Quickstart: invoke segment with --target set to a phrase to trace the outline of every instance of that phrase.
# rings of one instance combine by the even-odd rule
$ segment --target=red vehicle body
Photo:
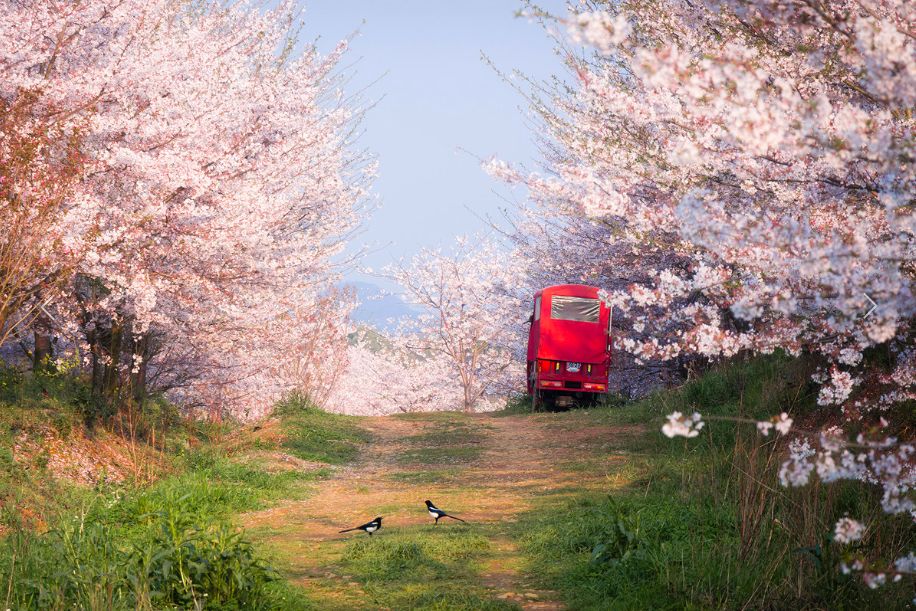
[[[596,398],[608,393],[612,345],[611,328],[611,311],[598,297],[598,288],[589,286],[570,284],[547,287],[535,294],[528,344],[527,359],[528,389],[535,409],[542,403],[567,406],[577,401]]]

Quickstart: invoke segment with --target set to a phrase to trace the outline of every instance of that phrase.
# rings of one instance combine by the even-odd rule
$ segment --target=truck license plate
[[[577,362],[568,362],[567,365],[567,371],[572,373],[576,373],[580,371],[581,369],[581,363]]]

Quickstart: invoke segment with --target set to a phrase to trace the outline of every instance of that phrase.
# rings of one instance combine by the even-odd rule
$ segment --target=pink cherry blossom
[[[847,544],[859,541],[862,537],[865,530],[864,526],[859,522],[847,517],[843,517],[836,523],[834,531],[834,540],[839,543],[843,544]]]
[[[26,91],[34,93],[33,115],[54,117],[63,133],[78,132],[85,169],[52,228],[50,268],[68,271],[59,292],[46,292],[49,329],[73,350],[86,344],[85,357],[98,392],[123,395],[146,388],[163,391],[189,407],[240,417],[261,415],[282,393],[298,388],[320,395],[333,381],[333,355],[344,349],[343,322],[349,307],[347,299],[328,299],[338,275],[333,262],[355,224],[374,169],[362,154],[352,151],[347,138],[361,111],[343,100],[335,67],[346,45],[325,56],[290,36],[299,11],[287,0],[266,11],[247,3],[199,2],[193,6],[168,0],[95,0],[75,3],[33,2],[4,3],[0,8],[0,98],[10,100]],[[288,363],[292,353],[310,358],[305,366]]]

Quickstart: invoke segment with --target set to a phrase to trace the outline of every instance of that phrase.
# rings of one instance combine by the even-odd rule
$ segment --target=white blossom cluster
[[[788,459],[782,465],[779,475],[782,486],[802,486],[808,483],[813,472],[824,482],[832,482],[840,480],[855,480],[883,486],[882,506],[885,512],[893,514],[910,513],[916,521],[916,505],[912,497],[916,487],[916,466],[913,459],[916,446],[908,443],[899,443],[893,436],[872,443],[860,435],[854,444],[847,443],[832,430],[820,435],[819,450],[815,450],[806,438],[795,439],[790,442]],[[864,447],[863,451],[853,451],[853,446]]]
[[[773,417],[771,420],[757,422],[757,430],[766,437],[768,435],[770,430],[775,428],[776,431],[781,435],[786,435],[790,430],[794,420],[784,412],[777,416]]]
[[[843,517],[836,523],[834,531],[834,540],[839,543],[844,544],[849,544],[861,540],[866,528],[859,522],[847,517]]]
[[[613,15],[605,11],[596,11],[594,12],[584,12],[573,15],[568,28],[571,39],[576,42],[590,45],[606,53],[611,51],[626,40],[633,30],[624,14]]]
[[[700,414],[696,412],[688,416],[676,411],[667,416],[668,421],[662,426],[662,431],[667,437],[672,438],[678,436],[682,436],[688,438],[692,438],[698,436],[700,431],[705,425]]]
[[[700,413],[695,412],[688,417],[677,410],[667,416],[667,421],[662,428],[663,434],[670,438],[680,436],[689,438],[696,437],[705,424]],[[779,435],[786,435],[791,429],[794,420],[784,412],[768,420],[754,422],[758,431],[766,437],[771,430],[775,429]],[[721,416],[719,419],[730,420],[740,420]]]

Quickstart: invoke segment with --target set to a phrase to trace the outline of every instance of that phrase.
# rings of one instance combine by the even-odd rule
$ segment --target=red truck
[[[598,288],[584,285],[569,284],[547,287],[535,294],[527,352],[527,369],[528,389],[535,411],[543,405],[563,407],[601,397],[608,392],[612,345],[611,327],[612,321],[611,310],[598,297]]]

